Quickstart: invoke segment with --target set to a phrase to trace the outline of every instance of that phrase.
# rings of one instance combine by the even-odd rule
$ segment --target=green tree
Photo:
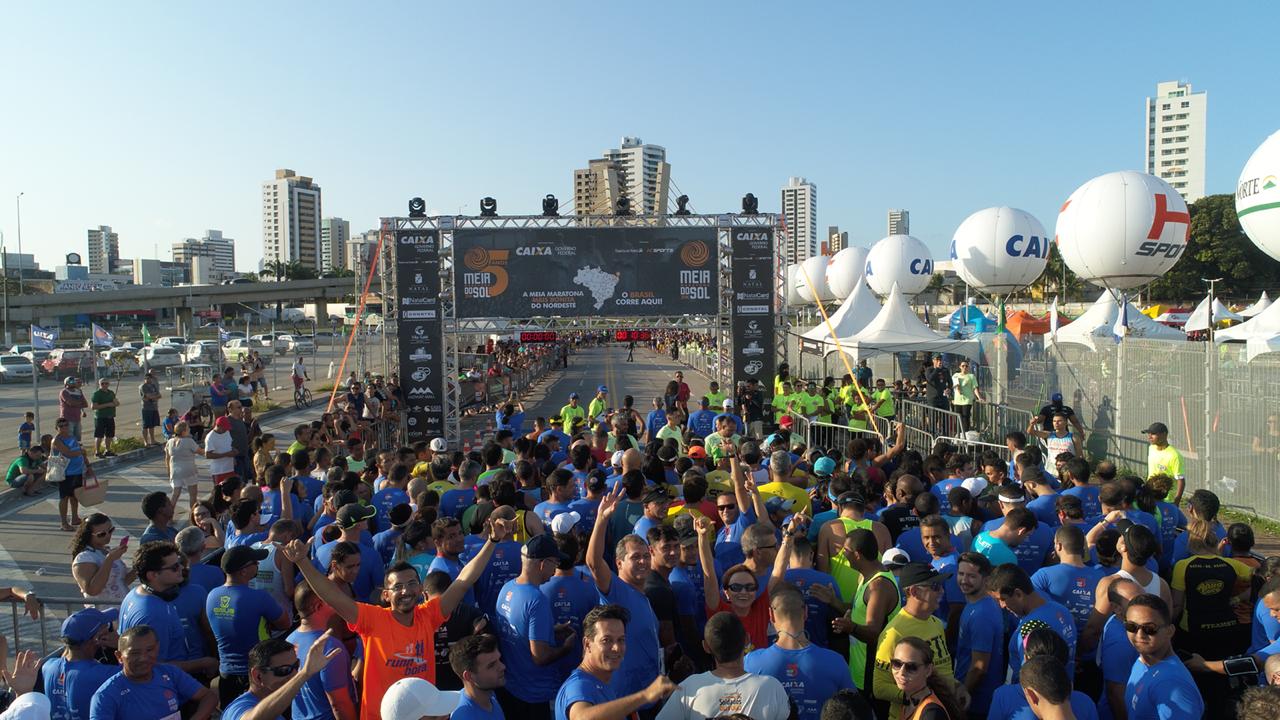
[[[298,280],[315,279],[319,276],[313,267],[303,266],[298,260],[285,263],[279,260],[272,260],[264,263],[263,269],[259,274],[261,278],[266,279]]]
[[[1148,293],[1151,299],[1178,302],[1196,302],[1208,292],[1203,278],[1223,278],[1217,287],[1219,297],[1243,300],[1252,299],[1262,290],[1280,285],[1280,265],[1256,247],[1242,230],[1235,211],[1233,194],[1219,194],[1202,197],[1190,206],[1190,231],[1187,246],[1173,268],[1149,286]]]

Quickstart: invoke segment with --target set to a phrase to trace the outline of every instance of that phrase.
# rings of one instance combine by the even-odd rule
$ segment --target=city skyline
[[[349,220],[354,230],[375,227],[380,216],[403,214],[408,197],[423,196],[431,214],[478,214],[480,197],[494,196],[502,214],[538,214],[548,192],[567,205],[573,197],[572,171],[626,135],[663,145],[673,162],[670,197],[687,193],[693,213],[734,212],[747,191],[758,196],[762,212],[780,211],[777,189],[791,176],[805,176],[824,190],[818,222],[848,231],[850,245],[869,246],[883,236],[886,208],[911,208],[913,231],[941,258],[958,223],[977,209],[1001,204],[1024,208],[1052,229],[1060,203],[1085,180],[1110,171],[1143,168],[1136,141],[1145,129],[1135,110],[1161,81],[1187,82],[1215,97],[1207,129],[1206,194],[1231,192],[1245,159],[1275,127],[1274,99],[1256,92],[1268,78],[1264,66],[1236,63],[1218,47],[1266,47],[1265,18],[1240,23],[1196,5],[1153,16],[1140,7],[1108,8],[1106,23],[1089,14],[1062,17],[1012,4],[982,9],[818,6],[790,8],[709,4],[633,19],[621,8],[573,5],[574,23],[555,23],[534,8],[508,3],[486,11],[463,7],[326,7],[301,19],[281,8],[265,8],[251,25],[239,14],[189,8],[147,13],[81,4],[69,16],[41,6],[18,6],[9,11],[16,31],[0,57],[18,72],[8,96],[15,107],[32,109],[0,115],[6,172],[0,173],[0,226],[8,252],[18,252],[14,196],[22,196],[22,249],[46,268],[59,264],[67,252],[85,253],[85,229],[109,224],[120,236],[120,258],[147,258],[210,227],[237,239],[237,269],[256,271],[262,250],[261,183],[278,168],[293,168],[324,186],[324,215]],[[392,51],[355,58],[316,56],[306,80],[268,91],[255,77],[279,48],[307,35],[378,32]],[[617,67],[578,62],[574,39],[623,23],[635,34],[611,36],[620,56],[646,51],[656,83],[620,83]],[[1131,45],[1133,32],[1174,32],[1194,24],[1198,39],[1173,51],[1134,51],[1123,59],[1079,51],[1082,36],[1101,47]],[[354,107],[391,95],[405,98],[395,114],[299,114],[321,92],[347,98]],[[912,27],[913,41],[928,52],[902,54],[876,28]],[[799,77],[769,58],[802,51],[812,72]],[[453,28],[421,48],[415,28],[428,20]],[[216,61],[185,52],[213,37],[226,44]],[[752,55],[737,51],[752,33],[764,38],[772,52]],[[773,99],[781,89],[813,104],[811,113]],[[586,86],[625,100],[602,104],[580,92]],[[471,50],[481,36],[495,49],[479,55]],[[104,23],[121,26],[110,38],[99,33]],[[1280,11],[1264,6],[1254,14],[1280,18]],[[83,167],[99,169],[67,183]],[[569,66],[579,77],[555,79]],[[86,116],[84,106],[110,109]],[[205,104],[217,113],[190,113]]]

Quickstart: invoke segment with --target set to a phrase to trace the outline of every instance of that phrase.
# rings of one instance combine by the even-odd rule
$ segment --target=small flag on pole
[[[219,342],[224,343],[228,342],[230,338],[229,333],[225,328],[219,326]]]
[[[44,350],[50,350],[54,349],[54,344],[58,337],[58,330],[55,328],[48,329],[33,325],[31,327],[32,345],[35,349]]]
[[[1055,296],[1049,309],[1050,333],[1051,337],[1056,340],[1056,337],[1059,326],[1058,298]]]
[[[999,310],[997,334],[1002,336],[1006,330],[1006,323],[1007,319],[1005,301],[1002,297],[999,304]]]
[[[932,325],[930,318],[929,310],[929,306],[925,304],[924,311],[924,325],[931,327]]]
[[[109,348],[113,346],[113,335],[108,331],[95,323],[92,326],[92,331],[93,341],[96,346]]]
[[[152,342],[152,337],[145,324],[142,325],[141,331],[142,339],[145,344],[150,345]]]

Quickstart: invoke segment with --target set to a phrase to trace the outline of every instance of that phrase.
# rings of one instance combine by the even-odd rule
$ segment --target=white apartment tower
[[[201,264],[201,270],[207,268],[209,276],[214,283],[235,276],[235,251],[233,239],[224,237],[222,231],[210,229],[200,238],[188,238],[172,244],[172,261],[180,264],[190,272],[193,279],[197,277],[196,272],[193,268],[193,257],[207,258],[209,262]]]
[[[113,272],[120,259],[118,234],[109,226],[101,226],[87,231],[89,273],[94,274],[108,274]]]
[[[320,248],[322,270],[341,269],[346,267],[346,247],[350,237],[350,222],[337,217],[323,218],[321,229]]]
[[[295,262],[318,271],[328,269],[321,267],[322,256],[320,250],[321,212],[321,189],[311,178],[297,175],[290,169],[278,169],[274,179],[262,183],[263,230],[263,265],[278,260],[287,263]]]
[[[644,143],[637,137],[623,137],[620,148],[605,150],[601,159],[591,160],[588,168],[574,171],[574,210],[577,215],[610,215],[615,212],[617,200],[624,196],[629,198],[631,214],[636,215],[662,215],[667,213],[667,200],[670,184],[670,165],[666,161],[665,147]]]
[[[1145,125],[1146,129],[1145,168],[1147,173],[1162,178],[1181,193],[1188,205],[1205,194],[1205,173],[1207,92],[1193,93],[1190,83],[1171,82],[1158,82],[1156,96],[1146,98]]]
[[[848,231],[841,232],[838,226],[829,226],[827,233],[826,250],[830,255],[834,255],[849,246]]]
[[[887,235],[910,235],[909,220],[909,211],[905,209],[890,209],[887,214]]]
[[[802,262],[808,258],[819,254],[819,247],[816,218],[817,208],[817,186],[802,177],[791,177],[781,191],[782,199],[782,211],[786,225],[787,246],[785,250],[787,263],[792,264]]]

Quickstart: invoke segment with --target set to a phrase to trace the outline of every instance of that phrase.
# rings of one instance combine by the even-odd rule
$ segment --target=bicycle
[[[295,403],[295,407],[300,409],[312,406],[313,399],[311,391],[304,386],[300,386],[295,389],[294,397]]]

